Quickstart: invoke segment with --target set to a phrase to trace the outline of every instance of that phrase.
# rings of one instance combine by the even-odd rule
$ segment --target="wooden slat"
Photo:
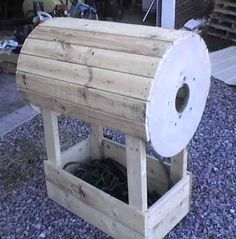
[[[124,223],[134,230],[139,231],[144,231],[144,215],[140,212],[134,208],[129,206],[123,202],[109,195],[78,178],[69,173],[64,170],[60,169],[56,169],[54,165],[46,161],[44,163],[45,175],[46,180],[54,184],[58,187],[65,192],[70,194],[78,200],[82,202],[91,208],[93,208],[105,214],[110,217],[119,222]]]
[[[69,83],[75,84],[74,87],[83,87],[89,90],[89,88],[96,89],[130,97],[143,100],[147,100],[149,91],[151,84],[152,79],[146,77],[136,76],[128,74],[122,73],[81,65],[59,61],[49,59],[26,55],[20,55],[20,60],[17,69],[19,71],[32,74],[37,75],[41,78],[46,77],[58,80]],[[54,81],[55,88],[58,82]],[[42,80],[42,84],[46,84],[46,79],[44,83]]]
[[[172,42],[154,40],[150,38],[150,39],[137,38],[123,35],[118,35],[106,34],[98,32],[90,32],[82,31],[78,32],[77,30],[69,29],[65,29],[49,27],[40,27],[34,31],[30,34],[29,38],[51,41],[55,41],[60,42],[66,44],[72,44],[85,46],[90,47],[100,48],[109,50],[144,55],[158,57],[162,57],[167,50],[172,46]]]
[[[143,140],[130,136],[126,135],[126,153],[127,169],[128,189],[129,205],[131,205],[140,210],[144,212],[147,210],[147,180],[146,157],[146,153],[145,144]]]
[[[148,239],[163,239],[188,213],[190,209],[189,208],[189,198],[187,195],[180,203],[180,204],[175,207],[172,212],[166,215],[165,219],[158,225],[150,231],[150,233]]]
[[[119,130],[124,133],[126,133],[138,137],[142,138],[147,141],[149,140],[146,136],[145,124],[126,119],[123,119],[117,116],[111,115],[113,114],[103,112],[99,110],[93,110],[89,108],[79,105],[71,104],[60,99],[59,100],[29,92],[25,92],[21,92],[22,96],[26,102],[42,107],[42,108],[51,109],[57,112],[77,117],[81,120],[88,122],[94,125],[101,126],[112,129]]]
[[[211,23],[210,26],[216,29],[223,30],[229,32],[236,32],[236,31],[231,28],[232,27],[224,26],[219,24]]]
[[[215,13],[210,15],[211,17],[211,19],[215,19],[219,21],[224,21],[230,23],[236,24],[236,17],[222,14],[220,13]]]
[[[103,213],[91,207],[85,203],[79,200],[69,193],[64,191],[59,187],[51,182],[47,181],[46,184],[47,184],[48,196],[57,203],[86,221],[95,226],[101,230],[105,232],[114,238],[119,239],[142,239],[144,238],[143,234],[135,231],[121,223],[120,223]]]
[[[236,42],[236,32],[232,33],[233,32],[228,32],[228,40],[229,38],[232,42]]]
[[[236,9],[236,2],[227,1],[223,0],[217,0],[216,3],[216,7],[222,7],[218,4],[220,4],[226,7],[235,7]]]
[[[228,39],[227,38],[226,32],[222,32],[224,33],[218,31],[216,30],[218,29],[214,29],[217,31],[212,31],[212,29],[210,32],[209,30],[207,34],[212,36],[217,37],[224,39]]]
[[[229,10],[225,9],[214,9],[215,12],[224,14],[229,15],[236,16],[236,11]]]
[[[60,145],[58,129],[57,113],[46,109],[42,109],[42,114],[44,126],[44,130],[46,143],[47,155],[48,160],[51,161],[59,167],[63,166],[62,165],[61,156]]]
[[[172,41],[189,34],[185,31],[176,31],[172,29],[154,28],[150,26],[130,24],[119,23],[102,21],[97,21],[82,19],[78,20],[73,18],[67,19],[69,18],[54,18],[53,20],[45,22],[41,25],[44,27],[53,27],[61,29],[74,29],[84,31],[104,33],[109,34],[129,36],[133,36],[141,38],[146,38],[162,40],[167,41]]]
[[[145,122],[145,113],[144,115],[146,104],[144,101],[137,100],[130,98],[118,95],[113,94],[108,92],[102,92],[98,90],[84,87],[77,85],[51,79],[28,74],[18,74],[18,86],[21,91],[31,91],[46,97],[50,97],[59,100],[78,105],[99,111],[106,113],[112,114],[121,118],[132,120],[136,122]]]
[[[171,180],[172,184],[173,185],[177,183],[179,181],[185,176],[186,176],[187,172],[187,156],[188,158],[187,150],[185,149],[182,151],[177,155],[171,158],[170,175]]]
[[[102,140],[103,138],[103,128],[98,126],[91,125],[90,142],[90,146],[91,158],[92,160],[97,159],[101,159],[103,156]]]
[[[80,46],[62,42],[57,42],[40,40],[36,39],[31,39],[27,38],[25,42],[23,47],[20,53],[26,54],[58,60],[94,67],[112,70],[114,71],[132,74],[141,76],[150,77],[154,77],[155,73],[160,61],[160,58],[154,57],[145,56],[141,57],[139,55],[126,53],[122,52],[115,52],[111,50],[97,49],[99,48]]]
[[[148,223],[147,228],[150,234],[150,239],[161,239],[189,212],[190,201],[191,187],[191,175],[189,174],[182,179],[164,195],[154,205],[149,208],[148,213]]]

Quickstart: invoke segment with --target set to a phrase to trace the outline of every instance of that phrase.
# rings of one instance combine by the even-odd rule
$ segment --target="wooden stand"
[[[49,198],[50,198],[59,204],[98,228],[115,238],[127,239],[142,238],[154,239],[163,238],[189,211],[191,188],[191,175],[187,170],[187,152],[185,150],[175,157],[171,158],[171,164],[169,165],[161,162],[156,159],[146,156],[145,143],[142,139],[126,135],[126,147],[103,137],[103,129],[92,125],[92,132],[88,138],[77,144],[61,154],[60,149],[57,120],[57,113],[44,109],[42,111],[46,140],[48,160],[44,164],[47,189]],[[115,198],[74,176],[69,172],[62,169],[65,164],[71,161],[81,162],[102,157],[106,158],[110,157],[123,165],[127,166],[129,205]],[[155,190],[163,196],[154,204],[151,207],[147,208],[147,190]]]
[[[209,25],[207,33],[212,36],[219,38],[225,39],[234,42],[236,42],[236,3],[232,1],[228,0],[223,1],[219,0],[218,0],[216,1],[215,2],[215,7],[212,14],[208,25]]]

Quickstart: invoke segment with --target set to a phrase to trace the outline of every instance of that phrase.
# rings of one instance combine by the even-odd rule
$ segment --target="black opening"
[[[185,109],[188,103],[190,92],[190,90],[187,84],[185,82],[178,90],[175,101],[175,106],[178,113],[182,113]]]

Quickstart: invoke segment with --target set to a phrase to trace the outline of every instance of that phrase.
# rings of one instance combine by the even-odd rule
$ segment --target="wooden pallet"
[[[226,15],[219,13],[213,13],[215,14],[211,14],[210,17],[211,21],[220,21],[225,22],[231,24],[236,24],[236,17],[230,15]]]
[[[213,19],[212,18],[210,26],[215,28],[218,29],[227,31],[231,32],[235,32],[236,30],[236,24],[230,23],[226,21],[223,20]]]
[[[236,27],[236,2],[228,0],[229,1],[218,0],[216,3],[214,11],[210,19],[208,34],[214,36],[228,40],[235,41]]]
[[[0,70],[6,73],[10,73],[14,74],[16,73],[16,69],[18,58],[19,55],[17,54],[11,53],[9,54],[3,53],[1,54],[0,55]]]
[[[111,236],[118,239],[161,239],[189,212],[191,192],[191,175],[187,170],[187,151],[185,150],[178,155],[171,158],[171,164],[164,164],[157,160],[146,155],[144,141],[138,138],[126,135],[126,146],[121,145],[107,139],[103,138],[103,132],[102,128],[92,126],[92,132],[89,137],[61,154],[58,134],[57,113],[44,109],[42,111],[44,123],[48,160],[44,164],[45,174],[48,196],[53,200],[73,213],[102,230]],[[68,171],[63,170],[63,166],[69,162],[82,162],[103,157],[104,158],[111,158],[124,165],[127,169],[129,205],[113,197],[80,179],[74,176]],[[149,208],[147,206],[147,191],[154,189],[163,196]]]
[[[215,9],[216,11],[220,9],[225,12],[229,11],[229,13],[233,12],[232,16],[233,15],[235,15],[236,9],[236,2],[234,1],[226,0],[222,1],[224,0],[218,0],[217,2],[216,0]]]
[[[236,33],[234,32],[230,32],[223,29],[211,27],[209,27],[208,30],[208,35],[223,39],[233,41],[231,42],[236,42]]]

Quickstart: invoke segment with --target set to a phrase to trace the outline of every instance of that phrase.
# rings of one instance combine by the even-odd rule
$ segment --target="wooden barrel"
[[[206,101],[210,84],[210,63],[207,48],[199,36],[189,32],[166,29],[148,26],[135,25],[68,18],[55,18],[38,26],[28,37],[21,51],[17,69],[17,78],[18,86],[25,100],[32,104],[59,112],[77,116],[82,120],[101,126],[119,130],[124,133],[141,138],[147,141],[151,140],[154,149],[162,156],[173,156],[182,150],[188,143],[192,137],[200,121]]]

